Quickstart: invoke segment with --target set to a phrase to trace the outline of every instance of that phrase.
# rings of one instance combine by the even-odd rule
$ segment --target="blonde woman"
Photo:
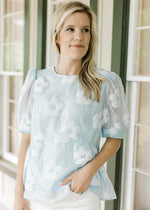
[[[124,99],[124,92],[120,78],[114,73],[105,70],[94,68],[94,63],[97,41],[95,21],[95,16],[92,10],[88,6],[78,2],[71,2],[65,4],[57,10],[53,17],[52,34],[52,41],[59,56],[58,63],[55,67],[51,67],[41,70],[32,69],[28,72],[19,101],[18,118],[19,126],[18,130],[23,133],[18,158],[18,167],[15,194],[14,210],[76,210],[100,210],[100,200],[107,200],[116,199],[116,195],[103,165],[109,159],[118,151],[121,141],[125,136],[128,122],[128,116]],[[106,141],[100,151],[99,145],[101,137],[106,137]]]

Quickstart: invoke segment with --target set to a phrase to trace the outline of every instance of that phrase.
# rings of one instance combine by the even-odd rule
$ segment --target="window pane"
[[[150,29],[146,29],[148,30],[137,30],[135,33],[134,51],[133,58],[134,58],[133,65],[133,73],[136,75],[150,76],[150,57]]]
[[[14,57],[13,62],[13,71],[17,71],[15,72],[19,71],[17,72],[23,71],[23,43],[18,43],[20,42],[16,43],[13,47],[13,53]]]
[[[137,131],[137,146],[136,163],[136,167],[144,170],[145,171],[150,173],[150,129],[145,127],[139,127]]]
[[[134,210],[149,210],[150,208],[150,198],[149,200],[150,194],[150,176],[144,175],[137,173],[136,172],[135,181],[135,197]]]
[[[12,13],[13,9],[13,0],[5,0],[4,3],[4,14]]]
[[[5,50],[4,48],[3,57],[3,68],[2,66],[3,71],[16,71],[20,72],[23,71],[23,65],[24,53],[23,55],[24,49],[24,0],[16,0],[10,1],[12,0],[7,0],[4,4],[4,9],[5,13],[9,13],[9,15],[4,15],[3,19],[3,31],[4,31],[3,35],[3,39],[2,41],[5,47],[7,43],[7,46]],[[12,9],[10,10],[8,4],[12,5],[11,7]],[[11,56],[12,54],[13,56],[13,57]],[[10,14],[11,12],[11,16]]]
[[[139,123],[144,124],[150,126],[150,117],[147,116],[150,116],[150,99],[149,101],[150,91],[149,93],[150,89],[150,82],[143,82],[140,84],[139,95],[139,115],[138,119],[139,117],[138,121]]]
[[[4,46],[3,54],[4,62],[4,66],[3,70],[7,71],[11,71],[12,69],[12,46]]]
[[[4,20],[4,43],[8,43],[12,42],[12,16],[8,17],[5,17]]]
[[[9,105],[10,109],[9,108],[10,111],[9,116],[9,120],[10,126],[15,128],[16,126],[15,120],[16,118],[15,108],[15,104],[14,103],[10,103],[10,107]]]
[[[10,99],[13,99],[14,101],[15,97],[15,77],[12,76],[8,79],[10,80],[9,91],[10,95]]]
[[[137,11],[136,15],[137,19],[136,22],[136,26],[149,26],[150,24],[150,1],[148,0],[138,0],[137,3]]]
[[[16,131],[14,130],[9,130],[9,152],[13,153],[15,156],[17,154],[17,150],[15,142],[16,140]]]
[[[14,8],[15,12],[24,10],[24,0],[14,0]]]
[[[14,39],[15,43],[22,42],[24,41],[24,13],[20,14],[14,15]]]

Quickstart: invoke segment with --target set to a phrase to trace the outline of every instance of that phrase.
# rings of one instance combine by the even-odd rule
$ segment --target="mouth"
[[[84,46],[82,45],[75,44],[77,45],[71,45],[72,48],[84,48]]]

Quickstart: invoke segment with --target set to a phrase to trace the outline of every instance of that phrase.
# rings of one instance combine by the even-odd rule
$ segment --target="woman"
[[[74,209],[83,210],[100,210],[100,200],[108,200],[116,198],[115,192],[104,168],[104,163],[114,155],[118,151],[121,141],[125,136],[128,120],[128,116],[125,104],[123,88],[120,78],[114,73],[104,70],[94,68],[94,60],[97,43],[95,25],[95,16],[92,10],[87,6],[79,2],[70,2],[59,8],[54,15],[52,29],[52,41],[59,56],[57,67],[52,67],[38,71],[34,68],[29,71],[25,81],[19,102],[18,117],[19,131],[23,133],[18,157],[18,167],[15,194],[14,210],[20,210],[29,209],[33,210],[44,209],[70,210]],[[100,151],[99,145],[101,135],[108,138]]]

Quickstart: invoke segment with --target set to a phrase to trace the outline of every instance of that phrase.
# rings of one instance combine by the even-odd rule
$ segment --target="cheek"
[[[90,35],[86,37],[86,42],[88,46],[90,44],[91,36],[91,35]]]

